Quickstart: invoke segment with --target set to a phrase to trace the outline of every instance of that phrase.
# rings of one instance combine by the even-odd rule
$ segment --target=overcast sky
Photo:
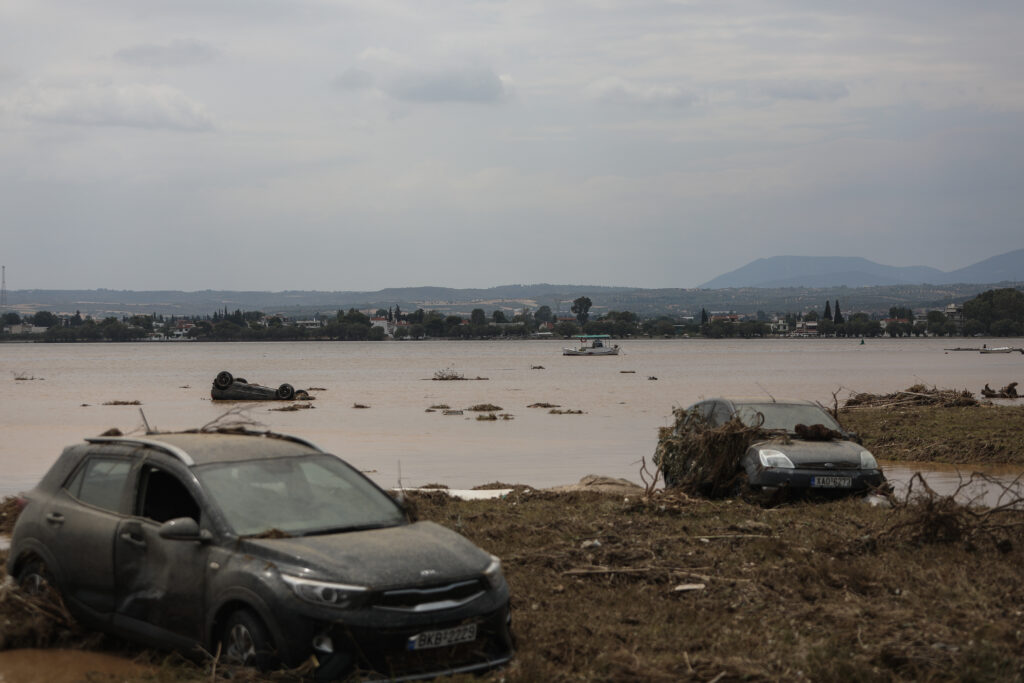
[[[424,2],[411,0],[4,0],[0,5],[0,255],[9,289],[260,289],[374,290],[392,286],[480,287],[537,282],[690,288],[764,255],[859,255],[889,265],[928,265],[949,271],[1024,245],[1024,4],[1020,0],[955,2],[940,0],[497,0]]]

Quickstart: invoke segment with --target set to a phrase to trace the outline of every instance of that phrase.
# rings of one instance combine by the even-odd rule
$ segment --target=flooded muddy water
[[[49,649],[44,650],[22,649],[0,651],[0,683],[115,683],[126,679],[137,680],[154,675],[153,669],[121,657],[89,651]]]
[[[544,487],[573,483],[589,473],[638,480],[642,457],[651,460],[659,427],[671,424],[673,408],[717,395],[814,398],[828,405],[852,391],[886,393],[918,383],[978,392],[985,383],[996,386],[1024,379],[1024,355],[945,352],[950,340],[784,340],[624,340],[622,356],[562,357],[562,341],[389,342],[46,344],[0,344],[0,496],[31,488],[65,446],[117,426],[124,433],[142,433],[141,409],[152,428],[170,430],[202,427],[233,406],[210,401],[210,383],[221,369],[271,387],[287,382],[298,388],[315,388],[313,410],[274,412],[275,403],[250,404],[246,415],[266,428],[300,435],[349,460],[385,487],[440,482],[459,489],[496,481]],[[512,419],[480,422],[472,412],[449,416],[431,406],[443,405],[462,410],[480,403],[495,404]],[[547,409],[527,407],[544,401],[582,414],[551,414]],[[467,381],[432,381],[439,370],[463,375]],[[885,465],[891,477],[903,476],[901,468]],[[142,405],[105,405],[135,400]]]

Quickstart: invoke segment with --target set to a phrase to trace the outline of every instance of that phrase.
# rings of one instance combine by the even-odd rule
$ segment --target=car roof
[[[312,443],[298,437],[266,431],[231,430],[227,431],[200,431],[148,434],[139,437],[107,436],[87,438],[88,443],[98,444],[107,443],[143,446],[161,451],[175,457],[188,467],[213,463],[276,458],[324,452]]]
[[[730,402],[734,405],[760,405],[771,404],[794,405],[807,405],[818,406],[818,403],[810,400],[801,399],[763,397],[723,397],[714,400],[721,400]]]

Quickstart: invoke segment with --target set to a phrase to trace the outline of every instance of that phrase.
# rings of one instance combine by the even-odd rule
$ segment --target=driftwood
[[[929,388],[924,385],[919,384],[911,386],[907,389],[888,394],[855,393],[846,400],[843,406],[844,410],[863,408],[882,408],[924,406],[936,406],[949,407],[972,406],[978,405],[978,401],[969,390],[961,390]]]
[[[1003,387],[998,391],[992,390],[987,382],[981,392],[982,396],[986,398],[994,398],[1015,399],[1019,397],[1016,388],[1018,384],[1017,382],[1011,382],[1011,383]]]

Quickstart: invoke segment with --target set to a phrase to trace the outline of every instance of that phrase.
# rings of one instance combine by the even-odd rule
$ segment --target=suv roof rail
[[[186,466],[193,466],[195,463],[191,456],[181,448],[153,439],[129,437],[102,436],[85,438],[88,443],[120,443],[147,446],[160,450],[177,458],[183,462]]]

